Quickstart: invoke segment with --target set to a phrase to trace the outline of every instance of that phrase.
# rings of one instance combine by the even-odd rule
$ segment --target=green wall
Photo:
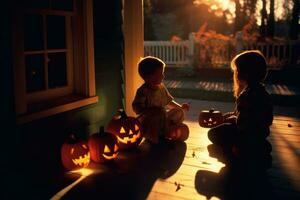
[[[24,189],[30,184],[24,182],[24,178],[20,179],[20,177],[27,177],[27,171],[35,171],[36,175],[29,178],[33,180],[38,179],[39,173],[46,169],[57,170],[61,170],[60,161],[60,147],[70,133],[74,132],[81,138],[87,139],[88,135],[97,132],[100,125],[106,125],[119,108],[122,108],[122,100],[123,96],[121,87],[122,79],[120,71],[123,69],[123,43],[121,5],[121,0],[115,0],[103,3],[103,1],[94,1],[94,30],[95,52],[95,66],[96,92],[99,97],[98,103],[38,120],[22,125],[16,125],[15,120],[13,88],[13,81],[11,47],[11,10],[8,2],[1,2],[1,20],[0,24],[1,54],[0,64],[1,74],[1,100],[3,103],[1,107],[3,130],[1,131],[2,143],[2,147],[6,152],[4,159],[8,163],[7,168],[12,173],[4,179],[8,188],[16,183],[17,179]],[[28,189],[22,191],[31,195]],[[46,191],[40,190],[41,195]],[[30,183],[35,185],[35,180]]]

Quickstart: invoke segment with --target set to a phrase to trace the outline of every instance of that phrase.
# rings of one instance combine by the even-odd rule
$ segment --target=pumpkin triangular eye
[[[139,129],[139,128],[135,123],[135,131],[138,131]]]
[[[115,144],[114,148],[114,152],[116,152],[118,150],[118,146]]]
[[[71,149],[70,153],[73,154],[74,152],[74,148],[71,148]]]
[[[106,145],[105,144],[104,153],[110,153],[110,150],[108,146]]]
[[[125,133],[126,132],[124,128],[122,127],[121,126],[120,133]]]
[[[87,146],[84,144],[81,146],[85,149],[87,149]]]

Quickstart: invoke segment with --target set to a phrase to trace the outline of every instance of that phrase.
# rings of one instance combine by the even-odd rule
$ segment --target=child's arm
[[[186,103],[180,104],[173,100],[168,104],[167,103],[167,107],[171,109],[176,108],[180,108],[186,111],[188,111],[190,106],[190,104]]]
[[[236,123],[237,117],[235,112],[228,112],[223,115],[224,123]]]
[[[141,90],[137,90],[135,97],[132,103],[132,107],[135,113],[139,115],[140,114],[145,110],[146,106],[146,97]]]
[[[191,104],[187,103],[180,104],[175,101],[165,86],[162,83],[163,89],[164,91],[169,103],[166,106],[171,109],[176,108],[180,108],[186,111],[188,111],[190,106],[190,105]]]

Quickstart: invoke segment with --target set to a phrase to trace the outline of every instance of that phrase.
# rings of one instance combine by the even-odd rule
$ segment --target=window
[[[15,84],[15,96],[17,119],[18,122],[25,122],[55,114],[97,102],[99,100],[95,95],[95,80],[94,69],[92,13],[92,0],[30,0],[23,4],[20,3],[15,5],[13,17],[13,45]]]

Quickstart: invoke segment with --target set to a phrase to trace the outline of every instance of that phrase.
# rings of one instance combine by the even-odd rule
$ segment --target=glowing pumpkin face
[[[104,128],[102,126],[98,134],[94,134],[89,138],[88,145],[90,149],[91,155],[91,159],[96,162],[100,162],[100,163],[112,160],[116,158],[119,152],[119,149],[116,136],[110,133],[106,132],[104,132]]]
[[[204,110],[200,112],[199,117],[199,125],[202,127],[211,128],[216,126],[222,123],[223,123],[223,116],[221,112],[220,111],[216,111],[212,109],[210,110]]]
[[[116,135],[118,140],[118,143],[121,149],[126,149],[136,147],[139,145],[142,139],[141,125],[139,121],[135,118],[133,117],[128,117],[124,111],[122,110],[123,111],[118,111],[120,112],[120,116],[114,117],[110,122],[108,125],[108,131]]]
[[[69,170],[73,170],[85,167],[90,163],[90,154],[88,146],[85,141],[76,141],[74,138],[74,136],[72,136],[72,140],[63,144],[61,150],[61,159],[63,164],[65,168]]]

